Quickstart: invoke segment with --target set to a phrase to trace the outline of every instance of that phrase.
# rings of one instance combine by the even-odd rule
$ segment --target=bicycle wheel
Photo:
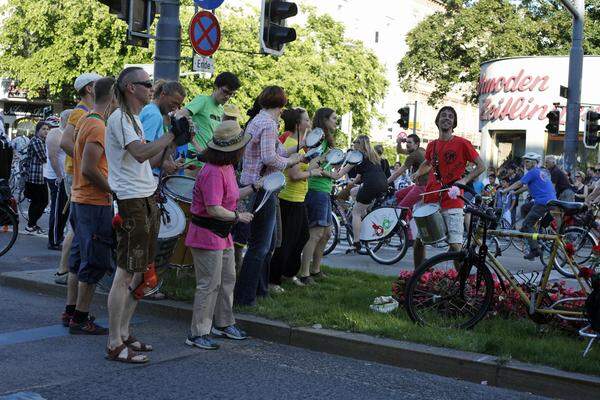
[[[494,285],[489,266],[478,266],[463,252],[449,252],[432,257],[419,266],[407,284],[405,295],[405,306],[408,314],[412,321],[419,324],[444,328],[471,328],[485,316],[492,302]],[[459,265],[459,271],[464,271],[465,279],[460,279],[455,264]]]
[[[11,209],[4,205],[0,205],[0,256],[1,256],[8,252],[12,247],[16,241],[18,234],[18,217]]]
[[[511,246],[512,242],[510,237],[496,237],[500,249],[503,253],[505,251]],[[502,218],[499,224],[498,229],[501,230],[510,230],[511,228],[510,224],[506,219]]]
[[[392,235],[376,242],[370,242],[365,245],[369,255],[374,261],[384,265],[391,265],[397,263],[405,256],[408,246],[408,233],[406,225],[400,222],[399,221]]]
[[[598,240],[591,232],[580,227],[572,226],[567,228],[563,234],[563,240],[565,244],[572,243],[574,248],[573,262],[579,266],[589,261],[592,255],[592,247],[598,244]],[[554,267],[562,276],[569,278],[574,278],[575,276],[563,253],[560,252],[555,256]],[[550,252],[544,253],[549,259]]]
[[[331,235],[324,250],[323,254],[324,256],[330,254],[336,247],[339,241],[340,229],[340,225],[339,220],[336,214],[332,211],[332,220]]]

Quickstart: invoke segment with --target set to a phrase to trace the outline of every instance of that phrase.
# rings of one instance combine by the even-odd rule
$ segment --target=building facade
[[[481,153],[483,160],[492,165],[500,165],[508,159],[519,158],[527,152],[535,152],[541,155],[552,154],[562,158],[564,150],[564,133],[566,117],[566,99],[560,96],[560,86],[568,87],[568,57],[554,56],[550,57],[516,57],[489,61],[481,65],[480,81],[477,88],[479,95],[479,121],[482,140]],[[583,71],[578,161],[580,165],[598,164],[598,151],[594,149],[586,149],[582,144],[585,114],[589,109],[600,110],[600,85],[594,75],[600,70],[600,57],[587,55],[584,59]],[[560,109],[560,135],[549,135],[546,130],[548,111]]]

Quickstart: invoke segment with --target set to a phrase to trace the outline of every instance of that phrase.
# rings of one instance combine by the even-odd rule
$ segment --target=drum
[[[181,208],[174,200],[166,197],[166,202],[160,205],[160,226],[156,249],[155,264],[157,267],[165,265],[169,262],[179,241],[186,239],[182,235],[186,229],[186,216]]]
[[[191,218],[191,214],[190,210],[192,199],[195,179],[190,177],[177,175],[171,175],[163,178],[163,189],[166,195],[172,199],[178,204],[185,216],[186,222],[183,233],[177,242],[169,263],[179,266],[189,266],[193,265],[193,260],[190,249],[185,246],[185,239]]]
[[[306,136],[305,141],[306,146],[309,148],[314,148],[320,145],[325,135],[324,131],[320,128],[315,128],[309,132]]]
[[[434,244],[446,239],[446,226],[442,215],[440,206],[437,204],[425,204],[414,209],[413,217],[422,242],[426,244]]]
[[[365,216],[361,224],[360,241],[372,241],[384,238],[391,233],[398,223],[400,216],[400,209],[389,207],[383,207],[374,210]]]

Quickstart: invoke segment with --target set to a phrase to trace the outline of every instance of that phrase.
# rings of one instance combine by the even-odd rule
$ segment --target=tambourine
[[[324,131],[320,128],[316,128],[312,130],[306,135],[305,141],[305,145],[309,148],[314,148],[320,145],[323,140],[325,136],[325,135]]]
[[[323,168],[325,168],[332,165],[334,166],[339,165],[343,163],[345,159],[345,155],[343,151],[339,149],[335,148],[330,150],[327,154],[325,158],[326,159],[326,163]]]
[[[345,159],[345,163],[353,165],[356,165],[362,163],[364,157],[362,152],[354,150],[351,150],[347,152]]]
[[[284,174],[280,172],[274,172],[265,177],[263,183],[263,188],[266,192],[262,199],[261,203],[258,206],[254,211],[254,214],[258,212],[266,202],[272,193],[278,191],[285,186],[286,179]]]

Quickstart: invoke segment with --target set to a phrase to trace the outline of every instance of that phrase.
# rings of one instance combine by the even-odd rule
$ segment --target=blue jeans
[[[266,202],[259,212],[255,214],[250,226],[250,236],[248,242],[248,248],[243,261],[239,276],[236,283],[234,294],[234,303],[241,305],[254,305],[257,296],[266,296],[268,293],[268,288],[269,266],[275,242],[274,238],[276,222],[276,194],[271,194]],[[262,189],[255,196],[253,209],[260,203],[265,193]]]

